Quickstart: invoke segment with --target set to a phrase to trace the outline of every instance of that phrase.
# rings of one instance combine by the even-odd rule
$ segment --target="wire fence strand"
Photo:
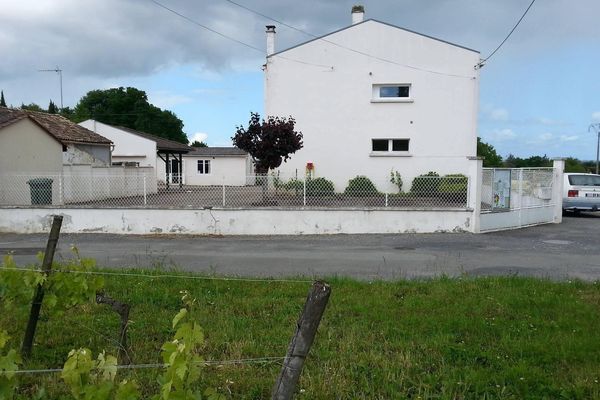
[[[108,271],[88,271],[72,270],[52,269],[51,273],[79,274],[88,275],[115,276],[160,279],[182,279],[197,280],[220,281],[234,281],[286,283],[312,283],[313,280],[265,278],[224,277],[191,275],[161,274],[150,274]],[[25,268],[0,266],[0,271],[2,270],[24,272],[35,272],[42,273],[43,271],[38,268]]]
[[[269,357],[247,358],[240,359],[222,360],[205,360],[196,363],[208,366],[240,365],[275,363],[279,362],[285,359],[285,357],[278,357],[273,356]],[[144,364],[125,364],[115,366],[119,370],[153,369],[167,368],[170,364],[160,363],[146,363]],[[0,371],[0,375],[7,374],[49,374],[62,372],[62,368],[51,368],[49,369],[34,369],[10,371]],[[107,366],[99,369],[105,369],[112,368],[112,366]]]

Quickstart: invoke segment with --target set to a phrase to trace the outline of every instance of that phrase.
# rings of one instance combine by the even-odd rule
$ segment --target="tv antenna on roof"
[[[58,66],[54,69],[41,69],[37,71],[40,72],[54,72],[58,73],[59,77],[60,87],[60,103],[61,111],[63,108],[63,94],[62,75],[62,68],[61,70]]]

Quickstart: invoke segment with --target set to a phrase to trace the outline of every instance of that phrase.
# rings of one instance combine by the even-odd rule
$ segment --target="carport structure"
[[[183,180],[181,176],[183,169],[183,164],[182,155],[188,153],[194,149],[182,143],[125,127],[119,126],[117,128],[124,131],[140,136],[153,141],[156,143],[156,154],[165,164],[165,177],[167,190],[171,183],[178,184],[181,188],[183,185]]]

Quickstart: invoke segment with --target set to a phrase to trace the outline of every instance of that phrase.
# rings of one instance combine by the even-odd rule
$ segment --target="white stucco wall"
[[[184,183],[187,185],[217,185],[242,186],[246,184],[246,176],[250,173],[247,170],[247,156],[214,156],[210,157],[192,156],[183,156]],[[198,160],[210,160],[211,169],[209,174],[199,174],[197,167]]]
[[[49,134],[29,119],[25,119],[0,129],[0,174],[24,174],[35,173],[58,174],[62,169],[62,144],[60,143]]]
[[[56,178],[62,172],[62,144],[55,139],[48,133],[29,119],[25,119],[0,129],[0,189],[0,205],[31,205],[30,185],[27,183],[34,178],[48,178],[53,179],[52,187],[53,203],[58,197],[58,182]]]
[[[367,175],[375,182],[380,190],[392,190],[381,185],[389,185],[389,175],[392,168],[400,172],[407,190],[414,176],[433,170],[441,174],[454,173],[469,173],[469,156],[476,156],[476,124],[478,105],[479,76],[474,67],[479,61],[479,53],[373,21],[368,21],[328,36],[326,40],[398,63],[389,63],[355,53],[321,40],[317,40],[268,58],[265,73],[265,115],[292,116],[297,120],[296,128],[304,134],[304,147],[280,168],[283,176],[303,175],[307,161],[313,161],[316,175],[333,180],[337,190],[343,190],[349,179],[357,175]],[[410,140],[409,156],[372,156],[370,140],[375,138],[405,138]],[[372,102],[373,88],[377,84],[411,84],[411,102]]]
[[[78,124],[107,138],[113,142],[114,146],[112,154],[112,162],[139,162],[139,167],[151,167],[156,168],[157,163],[156,148],[156,142],[97,121],[91,120],[86,120]]]
[[[240,235],[259,235],[370,233],[415,233],[472,231],[473,212],[466,210],[411,211],[389,210],[319,210],[257,209],[228,210],[224,209],[182,210],[106,209],[39,209],[0,208],[0,232],[23,233],[44,233],[49,231],[53,214],[64,215],[62,231],[66,233],[89,232],[125,234],[149,234],[154,233]]]
[[[106,145],[93,145],[67,144],[67,151],[63,152],[63,164],[68,165],[87,164],[100,167],[110,166],[111,162],[110,150],[110,146]]]

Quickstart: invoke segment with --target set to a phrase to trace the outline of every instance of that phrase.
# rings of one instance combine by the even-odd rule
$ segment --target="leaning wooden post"
[[[330,285],[320,281],[315,281],[309,292],[304,308],[297,323],[297,327],[288,349],[281,372],[273,388],[272,399],[281,400],[288,400],[292,398],[302,370],[304,362],[308,354],[315,337],[319,324],[328,302],[331,291]]]
[[[127,341],[127,331],[129,320],[130,305],[116,300],[102,292],[98,292],[96,295],[96,302],[99,304],[107,304],[117,313],[118,313],[121,319],[121,323],[119,337],[119,341],[118,360],[120,364],[132,364],[132,360],[130,356]]]
[[[32,346],[38,320],[44,296],[43,284],[38,284],[32,301],[30,314],[22,346],[21,353],[23,358],[28,358],[31,354]],[[63,218],[62,216],[55,215],[54,217],[42,264],[42,272],[47,277],[50,273],[57,243],[58,241]]]

